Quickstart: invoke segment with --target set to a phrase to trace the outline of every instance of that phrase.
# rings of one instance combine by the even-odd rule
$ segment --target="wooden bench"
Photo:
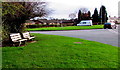
[[[27,41],[27,39],[22,39],[21,35],[19,34],[21,33],[12,33],[11,32],[10,37],[13,43],[13,47],[14,45],[15,47],[16,43],[19,43],[19,47],[23,42],[25,45],[25,41]]]
[[[31,36],[30,33],[31,32],[23,32],[25,33],[21,33],[23,34],[23,38],[30,40],[32,40],[36,37],[35,36]]]

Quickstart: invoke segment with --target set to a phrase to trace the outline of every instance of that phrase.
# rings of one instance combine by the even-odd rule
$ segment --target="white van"
[[[92,20],[83,20],[78,24],[76,25],[78,26],[92,26]]]

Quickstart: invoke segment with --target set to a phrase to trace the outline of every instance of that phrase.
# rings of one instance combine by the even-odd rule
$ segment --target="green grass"
[[[73,26],[61,27],[53,27],[41,28],[29,28],[26,30],[33,31],[45,31],[58,30],[75,30],[88,29],[102,29],[103,27],[103,25],[94,25],[92,26]]]
[[[35,40],[38,42],[32,43],[27,43],[27,45],[26,46],[18,47],[3,47],[2,50],[2,55],[3,59],[2,62],[3,68],[117,68],[118,64],[118,47],[113,46],[105,44],[104,44],[97,42],[85,40],[77,38],[68,37],[52,35],[38,34],[33,34],[37,37],[36,38]],[[81,42],[81,44],[77,43],[74,42]]]

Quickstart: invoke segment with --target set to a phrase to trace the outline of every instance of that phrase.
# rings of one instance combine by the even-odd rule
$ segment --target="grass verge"
[[[104,44],[97,42],[85,40],[77,38],[68,37],[52,35],[38,34],[33,34],[37,37],[36,38],[35,40],[38,42],[32,43],[27,43],[27,45],[26,46],[18,47],[2,47],[2,54],[3,58],[2,63],[3,68],[117,68],[118,64],[118,47],[113,46],[105,44]]]
[[[32,31],[45,31],[58,30],[75,30],[88,29],[102,29],[103,27],[103,25],[95,25],[91,26],[73,26],[61,27],[53,27],[41,28],[29,28],[25,30]]]

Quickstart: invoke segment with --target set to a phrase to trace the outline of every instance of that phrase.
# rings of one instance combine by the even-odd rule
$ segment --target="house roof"
[[[63,20],[62,23],[73,23],[73,21],[71,20]]]
[[[36,23],[34,21],[30,20],[26,20],[26,23]]]
[[[69,20],[52,20],[42,19],[37,20],[44,23],[73,23],[73,21]]]
[[[73,23],[73,21],[71,20],[54,20],[56,19],[50,20],[44,19],[40,19],[38,20],[28,20],[31,22],[36,22],[37,21],[41,23]]]
[[[57,21],[53,20],[49,20],[45,19],[40,19],[37,21],[44,23],[55,23]]]

